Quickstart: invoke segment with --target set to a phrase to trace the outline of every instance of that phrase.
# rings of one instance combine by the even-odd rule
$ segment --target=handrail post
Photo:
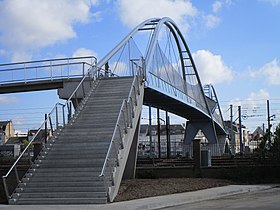
[[[45,124],[44,122],[45,126],[45,145],[47,142],[48,133],[47,130],[47,114],[45,114]]]
[[[125,100],[125,104],[126,118],[126,126],[129,127],[130,125],[130,121],[129,123],[130,120],[128,108],[128,102],[129,101]]]
[[[85,74],[84,71],[85,66],[84,68],[85,62],[83,62],[82,72],[83,78]]]
[[[5,194],[7,199],[7,202],[10,198],[9,192],[8,191],[8,187],[6,181],[6,179],[3,175],[2,178]]]
[[[145,62],[145,58],[144,60],[143,56],[141,56],[142,65],[142,69],[140,70],[141,72],[141,78],[142,80],[146,80],[146,73]]]
[[[78,103],[79,105],[78,101],[77,90],[74,95],[75,95],[76,108],[77,106],[78,108]]]
[[[50,128],[53,134],[54,129],[53,131],[53,127],[51,117],[52,116],[48,115],[50,126]]]
[[[119,130],[120,137],[120,141],[121,149],[125,148],[124,147],[124,144],[122,136],[121,128],[120,127],[118,123],[117,126]]]
[[[118,154],[119,150],[117,146],[117,142],[114,140],[113,140],[115,151],[115,157],[116,155],[115,159],[116,157],[116,163],[118,167],[119,165],[119,161]]]
[[[72,115],[72,104],[70,100],[69,102],[69,106],[67,102],[68,112],[68,124],[70,122]]]
[[[126,132],[127,134],[127,129],[125,117],[125,114],[123,110],[121,110],[123,115],[124,123],[125,134]]]
[[[58,119],[59,121],[58,112],[58,106],[57,104],[55,109],[56,113],[56,130],[58,130],[59,124]]]
[[[62,113],[63,123],[63,127],[65,127],[65,105],[62,105]]]
[[[30,147],[28,147],[27,151],[28,149],[28,154],[30,166],[32,164],[32,160],[30,151]],[[15,167],[16,167],[16,166],[15,165]]]
[[[14,167],[16,179],[17,181],[17,183],[18,185],[20,181],[18,173],[17,166]]]
[[[133,86],[134,93],[135,101],[135,106],[137,106],[137,95],[135,86]]]

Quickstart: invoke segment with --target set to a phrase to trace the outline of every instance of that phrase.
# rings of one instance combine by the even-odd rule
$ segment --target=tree
[[[262,138],[261,136],[261,141],[258,148],[255,151],[257,156],[261,159],[266,159],[268,158],[272,160],[272,161],[279,162],[280,160],[280,124],[278,124],[274,133],[270,133],[270,132],[268,129]],[[269,136],[271,137],[271,141],[269,141]]]
[[[276,161],[280,161],[280,124],[277,125],[279,126],[277,126],[275,131],[273,135],[273,139],[270,149],[270,154],[272,159]]]

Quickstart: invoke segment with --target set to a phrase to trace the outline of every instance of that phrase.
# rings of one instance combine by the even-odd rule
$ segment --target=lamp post
[[[267,113],[268,119],[267,117],[268,125],[268,140],[270,145],[271,141],[271,132],[270,134],[271,126],[271,121],[273,121],[276,117],[276,115],[274,114],[270,116],[270,107],[269,100],[267,100]]]

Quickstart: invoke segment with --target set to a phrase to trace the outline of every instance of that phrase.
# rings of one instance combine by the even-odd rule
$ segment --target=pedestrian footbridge
[[[189,49],[183,36],[176,24],[169,18],[154,18],[145,21],[137,26],[113,49],[99,62],[93,57],[48,60],[0,65],[1,70],[0,93],[7,93],[48,89],[58,89],[59,96],[67,101],[63,104],[58,103],[51,112],[47,115],[38,132],[50,129],[53,136],[46,136],[45,145],[37,157],[32,154],[33,145],[31,141],[6,175],[2,177],[6,195],[10,204],[67,204],[100,203],[112,202],[117,194],[122,178],[134,178],[135,171],[137,148],[142,106],[147,105],[166,110],[187,119],[185,142],[190,143],[195,136],[198,130],[202,130],[210,143],[216,143],[222,140],[221,136],[225,136],[225,131],[218,101],[213,86],[207,85],[203,87]],[[27,161],[31,166],[25,174],[19,173],[18,166],[23,161]],[[17,184],[13,185],[13,179]]]

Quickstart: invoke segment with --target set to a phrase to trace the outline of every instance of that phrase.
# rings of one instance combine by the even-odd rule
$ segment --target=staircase
[[[104,177],[99,176],[101,172],[118,118],[123,101],[128,98],[131,91],[134,79],[133,77],[123,77],[119,78],[106,78],[98,80],[98,84],[89,96],[83,107],[76,111],[76,115],[69,124],[64,127],[59,134],[49,141],[46,148],[44,148],[32,166],[28,171],[15,191],[12,195],[9,204],[94,204],[106,203],[109,199],[109,186],[104,181],[114,184],[115,180],[112,180],[114,176],[110,174]],[[120,183],[121,177],[118,179]]]

